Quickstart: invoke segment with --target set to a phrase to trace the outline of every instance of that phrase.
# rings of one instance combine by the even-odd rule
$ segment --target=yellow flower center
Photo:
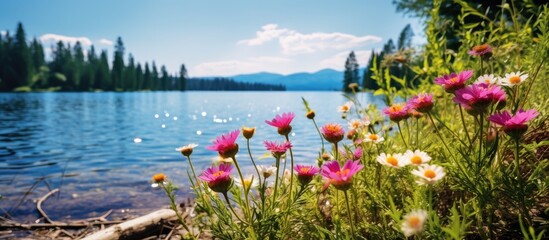
[[[166,178],[166,175],[165,175],[161,173],[157,174],[156,173],[153,177],[153,181],[158,183],[160,182],[164,182]]]
[[[378,135],[376,134],[371,134],[368,136],[370,140],[374,141],[378,140]]]
[[[332,133],[339,132],[341,129],[339,125],[334,124],[330,124],[326,126],[326,131]]]
[[[480,52],[485,51],[488,47],[488,45],[486,44],[481,44],[483,45],[474,46],[473,49],[476,52]]]
[[[352,123],[353,128],[358,128],[360,126],[360,122],[358,121],[356,121]]]
[[[350,108],[346,105],[342,106],[341,105],[341,110],[344,111],[348,111],[349,109]]]
[[[252,182],[252,180],[250,179],[244,179],[243,183],[243,187],[247,189],[248,188],[251,186]]]
[[[219,177],[223,175],[224,173],[224,171],[221,171],[221,170],[211,175],[215,176],[213,177]]]
[[[348,174],[350,171],[350,169],[342,169],[344,170],[337,171],[336,174],[337,175],[339,176],[348,175]]]
[[[414,155],[410,160],[412,164],[413,164],[417,165],[422,163],[422,158],[416,155]]]
[[[390,112],[394,112],[393,113],[402,111],[403,107],[403,106],[399,104],[394,104],[396,105],[392,105],[389,109]]]
[[[451,78],[449,81],[451,82],[449,83],[454,83],[458,82],[458,78],[456,77]]]
[[[491,83],[491,79],[485,79],[485,83],[487,84]]]
[[[421,227],[421,221],[419,217],[415,216],[411,216],[408,220],[408,223],[410,227],[417,229]]]
[[[435,171],[431,170],[432,169],[427,169],[426,171],[425,169],[424,176],[431,179],[432,179],[436,177],[436,175]]]
[[[300,173],[304,173],[303,174],[307,173],[310,169],[309,167],[304,167],[300,169]]]
[[[387,163],[388,163],[393,166],[397,166],[398,165],[398,161],[395,157],[391,156],[390,156],[386,158]]]
[[[513,84],[517,84],[521,82],[521,78],[518,76],[513,76],[509,78],[509,82]]]

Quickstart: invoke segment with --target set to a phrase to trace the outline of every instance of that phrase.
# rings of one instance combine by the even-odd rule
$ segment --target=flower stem
[[[469,142],[469,146],[472,146],[472,141],[469,135],[467,126],[465,122],[462,106],[460,104],[459,107],[461,119],[465,133]]]
[[[404,137],[400,126],[400,122],[397,122],[397,125],[400,135],[405,146],[405,148],[408,148],[406,141]]]
[[[432,123],[436,133],[437,133],[438,136],[450,155],[453,156],[453,154],[451,154],[450,148],[449,148],[441,134],[439,129],[434,121],[430,112],[427,113],[427,114],[429,118]]]
[[[294,147],[290,147],[289,149],[290,153],[290,158],[291,162],[290,167],[290,178],[289,191],[288,208],[290,205],[292,197],[293,183],[294,173],[293,175],[294,163],[293,151],[292,148]],[[288,135],[285,135],[286,141],[290,143]]]
[[[223,193],[224,198],[226,201],[230,210],[235,216],[237,219],[243,223],[247,223],[243,220],[242,220],[234,210],[231,203],[230,202],[229,198],[228,197],[227,192],[223,192],[222,195]]]
[[[524,216],[528,222],[529,223],[530,223],[530,219],[528,210],[526,206],[524,187],[524,184],[521,176],[520,167],[520,138],[516,138],[515,141],[515,172],[518,183],[519,189],[518,193],[520,196],[520,201],[522,211]]]
[[[254,167],[258,176],[259,182],[259,186],[262,186],[261,176],[258,169],[256,164],[251,153],[250,144],[250,142],[248,138],[247,141],[247,148],[249,156]]]
[[[178,219],[180,223],[191,236],[193,236],[193,240],[194,238],[194,236],[191,231],[186,224],[183,218],[179,212],[179,211],[175,202],[175,197],[173,193],[172,189],[169,185],[168,187],[163,184],[165,183],[159,183],[160,187],[165,191],[170,201],[170,208],[175,212]],[[172,183],[167,183],[170,184]]]
[[[324,144],[324,140],[322,135],[316,122],[313,118],[312,120],[318,133],[320,137],[322,146],[321,150],[321,154],[323,154],[325,150]]]
[[[280,161],[280,157],[275,157],[276,159],[276,168],[275,183],[274,187],[273,200],[271,205],[272,207],[270,208],[274,208],[274,205],[277,200],[276,198],[277,198],[278,183],[279,179],[279,173]]]
[[[353,239],[355,235],[355,234],[353,221],[350,209],[350,206],[347,191],[344,191],[345,199],[347,208],[348,218],[349,216],[349,221],[351,228],[351,235]]]
[[[245,182],[241,170],[235,157],[236,156],[232,156],[233,161],[237,170],[242,183],[244,183]],[[250,209],[249,208],[249,203],[248,194],[246,190],[247,189],[243,189],[246,191],[244,191],[245,201],[245,205],[246,211],[243,211],[247,214],[245,215],[249,214]]]
[[[337,161],[339,157],[338,144],[336,143],[334,143],[334,150],[335,148],[334,152],[334,156],[336,161]]]

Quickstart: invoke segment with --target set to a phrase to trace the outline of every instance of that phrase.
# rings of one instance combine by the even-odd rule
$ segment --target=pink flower
[[[239,149],[238,144],[234,143],[238,137],[240,133],[240,130],[236,130],[231,132],[230,132],[221,136],[219,136],[214,140],[212,141],[213,145],[212,146],[208,146],[206,147],[208,150],[217,151],[221,157],[226,158],[231,158],[235,156]]]
[[[314,176],[315,175],[319,173],[319,168],[314,166],[309,166],[299,165],[299,164],[294,167],[294,169],[297,173],[297,177],[298,181],[303,185],[307,185],[310,181],[311,182]]]
[[[455,91],[455,98],[454,96],[453,101],[463,106],[465,109],[470,110],[469,112],[473,114],[477,114],[485,111],[490,104],[495,103],[501,102],[505,103],[505,93],[499,86],[489,85],[485,83],[477,83]]]
[[[268,141],[264,141],[264,144],[267,149],[267,150],[271,151],[272,155],[277,158],[280,158],[284,153],[285,155],[286,151],[292,147],[291,143],[287,141],[281,142],[283,143],[278,144],[275,142]]]
[[[289,113],[284,113],[281,115],[276,115],[274,119],[270,121],[266,120],[265,122],[270,125],[278,128],[278,133],[285,136],[289,134],[291,132],[292,128],[290,125],[295,116],[296,115],[292,112],[287,112]]]
[[[443,86],[446,92],[451,93],[452,93],[457,90],[462,88],[465,87],[465,82],[473,75],[473,71],[471,70],[467,70],[459,73],[460,74],[453,73],[449,75],[445,75],[441,77],[436,78],[434,82],[438,84]]]
[[[358,160],[356,161],[348,160],[341,169],[337,161],[331,161],[324,164],[321,169],[321,175],[327,179],[327,181],[323,188],[325,189],[329,186],[330,182],[336,189],[345,191],[351,187],[352,183],[352,177],[359,171],[363,168],[363,165],[360,165]]]
[[[232,165],[228,163],[224,163],[218,166],[220,167],[214,166],[206,169],[199,177],[201,180],[205,181],[212,190],[216,192],[227,192],[232,185],[233,182],[230,176],[232,169]]]
[[[528,128],[527,122],[536,117],[539,113],[533,109],[525,111],[521,109],[517,111],[513,117],[508,111],[502,111],[504,112],[494,114],[488,117],[488,120],[498,125],[501,125],[504,132],[514,138],[519,138],[525,133]]]
[[[322,128],[322,134],[325,139],[329,142],[335,144],[336,144],[344,138],[345,134],[344,130],[340,124],[332,123],[331,123],[324,125]]]
[[[402,120],[407,119],[410,115],[408,111],[409,106],[406,105],[402,103],[398,103],[400,104],[394,104],[390,107],[386,107],[383,111],[383,113],[389,117],[389,119],[395,122],[398,122]]]
[[[486,44],[481,44],[483,45],[478,45],[473,47],[468,53],[469,54],[472,56],[482,56],[487,55],[487,56],[491,55],[492,49],[490,45]]]
[[[358,160],[362,157],[363,151],[361,147],[357,147],[353,153],[352,157],[353,159],[351,160]],[[340,155],[343,159],[347,158],[347,151],[345,149],[341,149],[340,151]]]
[[[421,93],[416,96],[412,97],[408,102],[409,107],[413,108],[414,109],[419,112],[423,113],[428,112],[432,109],[434,105],[433,100],[433,94],[432,94]]]

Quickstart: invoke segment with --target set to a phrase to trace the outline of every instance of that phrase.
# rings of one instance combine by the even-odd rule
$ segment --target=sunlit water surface
[[[113,208],[113,217],[127,217],[141,214],[166,205],[168,201],[161,190],[151,188],[150,181],[152,174],[163,172],[182,189],[177,193],[180,198],[192,196],[186,178],[187,162],[174,148],[191,143],[199,144],[192,156],[196,170],[201,171],[210,165],[217,153],[204,149],[216,136],[246,126],[252,126],[257,128],[251,144],[252,153],[257,159],[266,153],[262,143],[265,140],[282,140],[275,128],[267,125],[264,121],[284,112],[296,112],[296,119],[292,122],[293,130],[290,138],[294,146],[294,155],[297,163],[314,164],[320,148],[320,138],[311,121],[307,119],[301,97],[305,97],[316,112],[316,119],[319,125],[331,122],[344,123],[336,108],[348,100],[339,92],[137,92],[127,93],[0,93],[0,194],[4,197],[0,201],[1,214],[10,216],[22,221],[33,221],[38,218],[36,210],[36,200],[54,188],[61,188],[60,194],[49,198],[43,206],[53,220],[76,219],[97,216]],[[247,172],[252,173],[251,163],[246,153],[246,143],[244,137],[239,137],[240,153],[237,157]],[[357,96],[363,104],[381,102],[367,94]],[[271,165],[275,160],[271,158],[258,160],[258,164]]]

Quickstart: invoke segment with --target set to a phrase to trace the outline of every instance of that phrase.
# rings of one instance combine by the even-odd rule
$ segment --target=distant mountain
[[[312,73],[305,73],[305,72],[286,75],[264,72],[249,74],[244,74],[229,77],[237,81],[246,82],[253,82],[273,84],[280,84],[285,85],[287,90],[340,90],[343,77],[343,72],[331,69],[325,69]]]

